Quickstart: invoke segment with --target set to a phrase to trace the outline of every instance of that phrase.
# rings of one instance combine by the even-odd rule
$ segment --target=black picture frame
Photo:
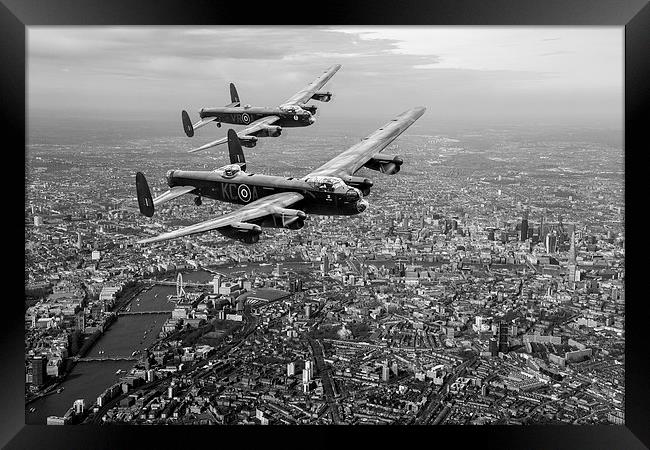
[[[650,11],[647,0],[452,0],[426,2],[361,0],[353,3],[337,0],[318,5],[294,2],[270,3],[195,1],[117,0],[4,0],[0,3],[1,119],[5,159],[2,178],[5,183],[4,209],[11,205],[4,225],[5,257],[10,266],[4,283],[10,288],[3,297],[2,358],[4,367],[0,392],[0,443],[8,448],[116,448],[133,448],[136,441],[146,443],[147,447],[185,447],[203,442],[209,445],[250,445],[251,436],[257,443],[285,445],[339,445],[353,438],[359,438],[362,445],[453,445],[462,447],[548,449],[552,448],[627,449],[650,447],[650,392],[648,377],[650,356],[647,346],[645,297],[631,293],[642,292],[643,282],[636,264],[628,263],[626,279],[629,300],[626,306],[626,425],[596,426],[456,427],[335,427],[256,428],[230,427],[209,428],[87,426],[57,427],[24,424],[23,311],[19,286],[13,286],[13,271],[20,272],[7,243],[16,242],[23,231],[16,217],[23,217],[24,205],[14,192],[25,181],[10,179],[19,176],[12,157],[25,149],[26,27],[37,25],[248,25],[266,24],[451,25],[614,25],[625,27],[625,137],[626,203],[644,199],[631,197],[635,191],[630,182],[645,169],[636,161],[646,150],[641,144],[647,124],[650,72],[648,66]],[[634,238],[626,249],[633,261],[643,250],[628,229],[639,227],[632,208],[626,208],[625,221],[628,235]]]

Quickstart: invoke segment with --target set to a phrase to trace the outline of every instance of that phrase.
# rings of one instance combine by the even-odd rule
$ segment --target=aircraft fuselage
[[[179,186],[194,186],[195,188],[190,194],[225,202],[244,205],[266,196],[284,192],[296,192],[304,195],[304,200],[294,204],[296,208],[303,210],[306,214],[327,215],[354,215],[363,212],[368,205],[358,190],[343,183],[333,188],[321,187],[315,183],[298,178],[274,176],[248,173],[241,171],[231,176],[227,176],[219,169],[215,171],[196,171],[172,170],[167,173],[167,181],[170,187]]]
[[[311,125],[314,121],[313,116],[307,111],[298,111],[284,110],[280,108],[256,107],[217,107],[213,108],[202,108],[199,113],[200,119],[214,117],[216,122],[240,125],[248,125],[253,122],[264,117],[273,116],[277,116],[281,119],[272,124],[282,127],[303,127]]]

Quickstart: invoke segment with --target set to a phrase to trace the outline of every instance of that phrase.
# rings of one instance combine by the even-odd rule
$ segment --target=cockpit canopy
[[[241,169],[240,165],[236,164],[231,164],[222,167],[218,170],[223,172],[223,176],[227,178],[229,178],[233,177],[238,173],[242,170]]]
[[[296,114],[294,115],[305,116],[310,117],[312,114],[308,111],[297,105],[291,104],[287,104],[289,105],[281,105],[279,108],[281,111]]]
[[[297,112],[302,111],[304,110],[300,107],[296,105],[292,104],[288,104],[286,105],[282,105],[279,107],[282,111],[291,112]]]
[[[303,179],[313,187],[321,191],[330,192],[346,192],[350,187],[346,185],[344,181],[338,177],[324,176],[314,176]]]

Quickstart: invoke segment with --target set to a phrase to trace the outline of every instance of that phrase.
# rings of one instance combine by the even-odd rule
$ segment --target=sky
[[[258,106],[277,106],[333,64],[342,64],[342,68],[325,87],[335,94],[330,103],[313,102],[319,106],[319,116],[331,121],[385,121],[413,106],[426,106],[427,112],[420,121],[431,125],[441,123],[506,125],[514,122],[532,126],[542,123],[623,128],[624,27],[490,27],[486,26],[324,27],[224,27],[45,27],[29,26],[28,31],[28,115],[49,114],[66,117],[89,117],[101,120],[153,120],[178,125],[182,108],[197,120],[199,108],[229,104],[228,82],[236,83],[242,102]]]

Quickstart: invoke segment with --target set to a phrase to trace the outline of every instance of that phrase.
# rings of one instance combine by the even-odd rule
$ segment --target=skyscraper
[[[45,384],[46,376],[46,369],[47,359],[43,357],[37,357],[32,360],[32,371],[33,379],[32,383],[37,386],[41,386]]]
[[[576,280],[576,276],[577,268],[576,260],[575,237],[575,232],[573,232],[571,236],[571,241],[568,258],[568,277],[567,282],[571,289],[575,289],[575,282],[580,280]]]
[[[311,382],[313,374],[313,368],[311,360],[307,359],[306,361],[305,359],[305,367],[303,373],[303,383],[306,383]]]
[[[389,380],[390,374],[390,370],[389,368],[388,361],[384,361],[384,362],[382,366],[382,381],[386,382]]]
[[[554,253],[556,252],[557,242],[557,236],[554,234],[549,234],[547,235],[546,236],[546,251],[549,253]]]
[[[493,338],[490,338],[489,343],[489,349],[491,356],[497,356],[498,354],[498,344],[497,339]]]
[[[508,337],[509,332],[507,323],[503,322],[499,323],[497,338],[498,342],[498,350],[503,353],[507,353],[509,348]]]
[[[527,240],[528,234],[528,212],[526,209],[523,213],[522,217],[521,228],[520,240],[523,241]]]
[[[329,258],[327,254],[323,254],[321,258],[321,272],[323,276],[327,275],[327,272],[329,272]]]

